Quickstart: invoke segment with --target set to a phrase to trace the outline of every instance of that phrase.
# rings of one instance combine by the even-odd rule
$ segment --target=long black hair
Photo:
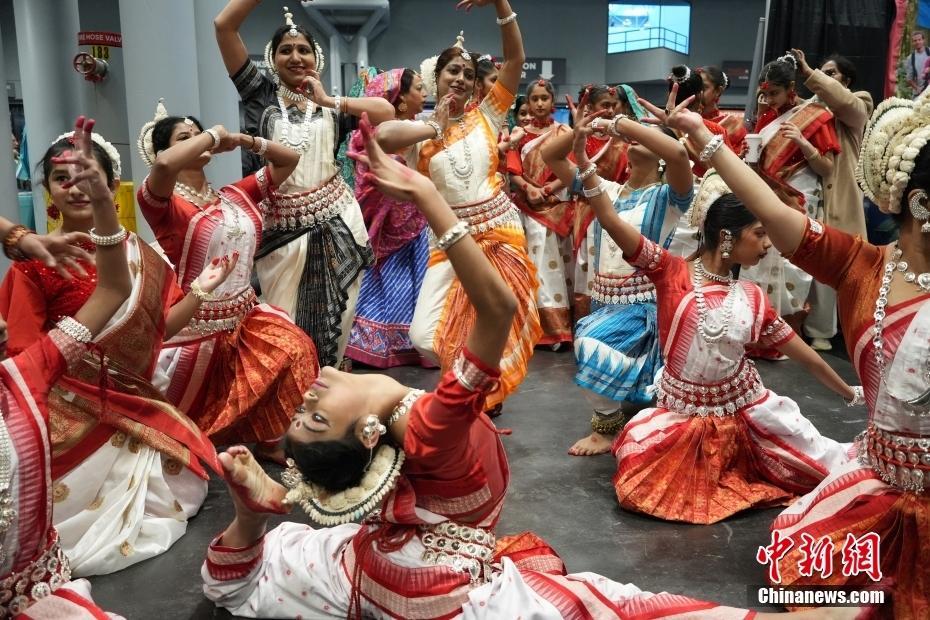
[[[171,136],[176,125],[183,122],[188,119],[202,132],[204,130],[203,126],[199,120],[192,116],[185,117],[175,116],[170,116],[157,121],[152,131],[152,139],[153,151],[156,155],[160,152],[169,148]]]
[[[42,173],[42,183],[48,190],[49,184],[49,177],[54,166],[52,159],[62,155],[62,153],[73,150],[74,146],[69,138],[62,138],[50,146],[46,151],[37,165],[37,169],[41,169]],[[92,140],[91,144],[94,157],[100,165],[105,174],[108,186],[112,187],[116,179],[115,174],[114,165],[109,156],[103,148]]]
[[[345,436],[340,439],[305,443],[297,441],[285,436],[284,447],[286,456],[292,459],[306,481],[319,485],[331,493],[336,493],[360,484],[371,458],[372,451],[365,447],[355,434],[354,426],[350,426]]]

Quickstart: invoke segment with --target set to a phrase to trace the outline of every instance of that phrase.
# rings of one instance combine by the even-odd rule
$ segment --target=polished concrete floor
[[[615,463],[611,456],[573,457],[565,452],[575,439],[588,431],[590,414],[583,390],[572,383],[574,365],[572,353],[539,350],[532,360],[531,372],[519,392],[508,401],[498,425],[513,429],[513,434],[504,438],[512,472],[512,483],[498,533],[515,533],[531,529],[546,539],[562,556],[570,572],[595,571],[620,582],[631,582],[646,590],[676,592],[741,607],[749,605],[747,585],[764,583],[765,569],[755,561],[756,549],[769,542],[768,528],[779,509],[751,511],[711,526],[668,523],[620,510],[610,485]],[[93,578],[93,595],[102,607],[131,619],[230,618],[202,597],[200,569],[209,540],[224,529],[233,513],[223,482],[214,479],[203,510],[190,522],[187,534],[166,553],[116,574]],[[796,400],[802,410],[825,435],[847,442],[865,426],[865,408],[847,409],[844,403],[793,362],[758,363],[767,388]],[[432,388],[439,372],[411,368],[390,373],[410,386]],[[845,355],[828,353],[824,357],[851,384],[858,383]]]

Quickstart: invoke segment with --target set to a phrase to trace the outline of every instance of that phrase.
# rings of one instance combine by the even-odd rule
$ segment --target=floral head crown
[[[876,204],[883,213],[900,214],[902,197],[914,170],[917,156],[930,139],[930,88],[913,101],[897,98],[886,99],[875,110],[866,126],[856,173],[857,179],[866,196]]]
[[[92,131],[91,136],[92,141],[100,147],[107,155],[111,161],[113,167],[114,177],[118,179],[121,178],[121,159],[119,154],[113,144],[106,140],[98,133]],[[60,135],[52,141],[51,145],[56,143],[63,139],[67,139],[70,141],[73,137],[74,132],[70,131]]]
[[[721,197],[732,192],[723,179],[715,170],[711,169],[706,172],[693,200],[691,208],[690,222],[691,226],[697,229],[698,235],[702,234],[707,213],[711,205]]]
[[[265,46],[264,55],[264,61],[273,81],[278,85],[280,84],[280,79],[274,63],[274,51],[270,40]],[[325,68],[325,57],[319,43],[313,37],[314,54],[316,61],[316,70],[321,76]],[[286,6],[283,8],[285,19],[285,25],[290,27],[287,33],[287,37],[297,37],[301,35],[293,19],[293,15]]]
[[[683,76],[677,76],[672,73],[669,74],[666,79],[671,83],[676,83],[680,85],[684,84],[690,79],[691,75],[691,70],[688,66],[684,66],[685,71]]]
[[[156,155],[153,147],[152,135],[155,125],[161,120],[168,117],[163,98],[159,98],[153,119],[142,126],[137,143],[138,152],[143,162],[150,168],[154,163]]]
[[[420,74],[425,88],[428,94],[435,97],[438,91],[435,72],[439,56],[435,55],[425,59],[421,62],[420,69]],[[471,56],[464,46],[465,37],[464,36],[464,31],[460,31],[455,42],[451,47],[459,48],[461,50],[460,54],[466,61],[471,60]]]

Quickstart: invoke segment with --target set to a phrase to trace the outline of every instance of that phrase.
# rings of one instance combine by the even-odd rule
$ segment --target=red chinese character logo
[[[769,568],[769,580],[773,583],[781,583],[781,577],[778,562],[789,552],[793,545],[793,541],[788,538],[783,537],[778,530],[773,530],[771,537],[771,545],[758,548],[756,559],[762,565],[768,564]]]
[[[880,537],[877,533],[869,532],[856,539],[853,533],[848,533],[842,551],[842,574],[848,577],[866,573],[873,581],[878,582],[883,578],[880,566]]]
[[[799,549],[803,557],[798,563],[799,574],[808,577],[812,576],[815,571],[819,572],[821,577],[825,579],[833,573],[833,564],[834,544],[828,536],[824,536],[818,540],[806,533],[802,533]]]

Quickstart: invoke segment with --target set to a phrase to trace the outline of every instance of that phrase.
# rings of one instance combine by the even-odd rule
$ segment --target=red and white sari
[[[859,538],[872,532],[880,537],[880,570],[884,578],[893,580],[893,616],[907,620],[930,617],[930,496],[925,489],[930,488],[930,409],[903,403],[927,391],[926,370],[930,332],[930,294],[886,307],[883,332],[886,379],[881,379],[873,343],[873,314],[889,249],[873,246],[854,236],[811,220],[800,247],[790,259],[815,277],[837,290],[840,318],[849,354],[862,382],[869,411],[868,427],[856,440],[858,458],[831,472],[823,482],[776,518],[772,529],[791,540],[794,546],[779,562],[783,585],[842,585],[860,588],[875,583],[866,573],[848,577],[838,568],[827,578],[799,575],[802,537],[806,534],[817,540],[826,535],[834,542],[834,566],[843,566],[842,549],[849,534]]]
[[[412,407],[404,444],[406,458],[397,485],[381,506],[380,518],[318,530],[299,523],[283,523],[248,548],[228,548],[217,538],[210,546],[202,572],[205,596],[236,615],[251,617],[344,618],[349,614],[353,593],[359,594],[363,618],[560,618],[701,617],[722,619],[752,617],[746,612],[669,594],[654,595],[591,573],[566,575],[562,562],[552,549],[532,533],[495,540],[493,531],[504,503],[510,472],[497,430],[482,412],[487,394],[500,376],[464,349],[454,369],[446,373],[435,391],[420,397]],[[440,550],[448,551],[445,562],[432,560]],[[473,561],[484,551],[488,561]]]
[[[659,332],[665,365],[658,382],[658,407],[638,412],[615,441],[613,449],[618,465],[614,480],[616,495],[622,507],[664,519],[702,524],[714,523],[748,508],[784,504],[817,485],[833,469],[847,462],[847,447],[821,435],[793,401],[767,390],[744,350],[749,342],[774,347],[795,337],[790,327],[778,317],[757,285],[739,280],[731,285],[734,291],[724,284],[703,284],[707,325],[728,326],[722,338],[709,342],[701,332],[697,301],[687,263],[644,237],[631,263],[643,269],[656,286]],[[728,320],[725,299],[734,294]]]

